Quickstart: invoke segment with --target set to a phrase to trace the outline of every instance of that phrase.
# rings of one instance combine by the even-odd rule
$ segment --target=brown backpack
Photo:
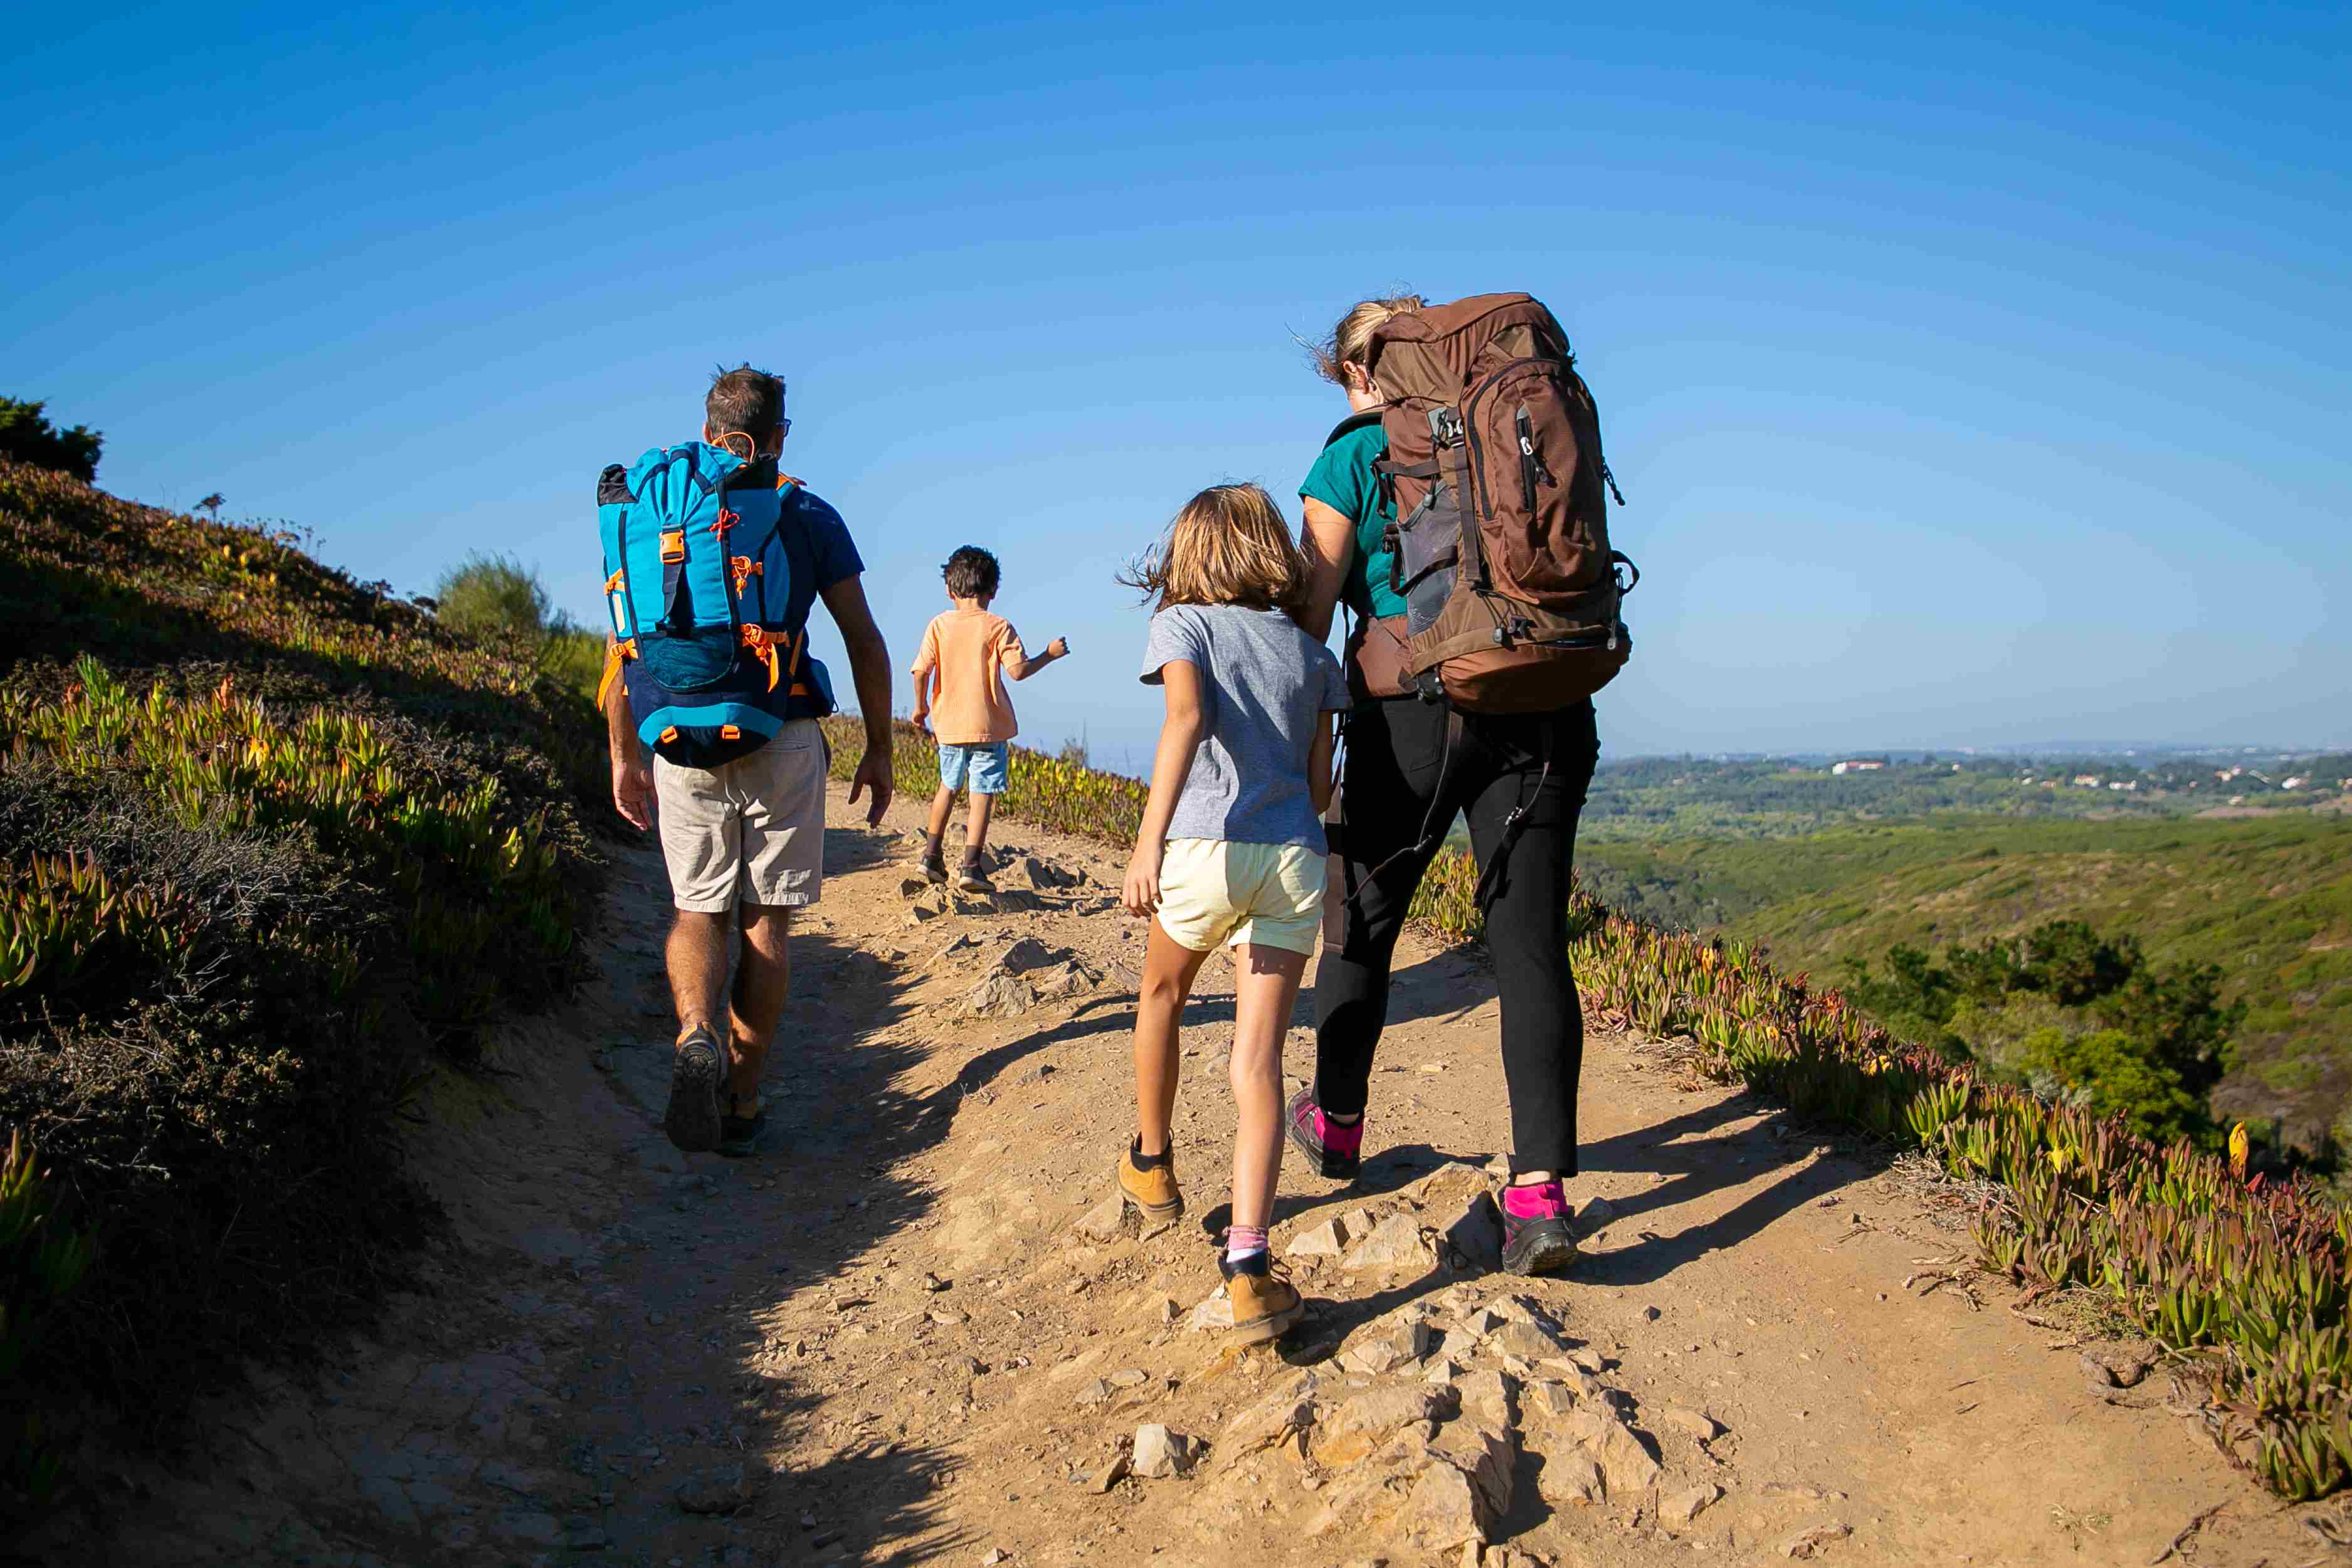
[[[1631,560],[1611,549],[1605,512],[1609,495],[1623,505],[1601,453],[1597,411],[1559,325],[1546,307],[1525,293],[1484,295],[1392,317],[1374,330],[1367,358],[1370,374],[1388,401],[1381,413],[1389,455],[1375,468],[1397,511],[1392,584],[1408,603],[1405,672],[1423,698],[1478,713],[1546,713],[1591,696],[1622,668],[1633,644],[1620,614]]]

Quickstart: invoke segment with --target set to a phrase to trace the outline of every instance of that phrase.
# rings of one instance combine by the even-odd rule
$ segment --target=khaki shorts
[[[656,757],[654,765],[658,828],[677,908],[688,912],[723,913],[740,904],[786,907],[815,904],[821,891],[827,766],[823,735],[814,720],[790,721],[761,748],[710,769],[678,766]]]
[[[1192,951],[1205,951],[1224,941],[1234,946],[1255,943],[1310,956],[1314,952],[1327,882],[1326,856],[1303,845],[1249,843],[1198,839],[1171,839],[1164,848],[1158,922],[1171,938]]]

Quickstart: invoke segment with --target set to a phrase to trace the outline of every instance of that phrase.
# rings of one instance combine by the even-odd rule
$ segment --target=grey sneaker
[[[663,1128],[675,1146],[688,1154],[714,1150],[720,1141],[719,1086],[724,1073],[724,1053],[708,1026],[699,1026],[676,1047],[670,1092]]]

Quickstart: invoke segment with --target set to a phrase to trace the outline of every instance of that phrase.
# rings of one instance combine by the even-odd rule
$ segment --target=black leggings
[[[1343,911],[1339,939],[1326,946],[1315,986],[1318,1022],[1316,1099],[1325,1113],[1356,1116],[1364,1111],[1375,1051],[1386,1020],[1393,950],[1415,890],[1435,850],[1412,851],[1427,821],[1442,837],[1458,810],[1465,815],[1478,864],[1488,868],[1514,810],[1528,808],[1519,833],[1496,873],[1485,932],[1498,980],[1503,1061],[1512,1118],[1512,1169],[1576,1173],[1576,1105],[1582,1045],[1581,1014],[1567,956],[1566,913],[1576,827],[1598,756],[1593,706],[1588,702],[1548,715],[1466,716],[1449,765],[1447,710],[1409,697],[1359,706],[1348,723],[1341,816],[1330,845],[1342,862],[1341,894],[1361,892]]]

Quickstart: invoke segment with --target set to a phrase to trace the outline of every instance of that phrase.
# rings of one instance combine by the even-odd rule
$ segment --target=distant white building
[[[1876,758],[1855,758],[1841,760],[1833,764],[1830,770],[1833,776],[1841,776],[1852,772],[1884,770],[1888,765],[1890,758],[1880,757]]]
[[[2281,783],[2281,789],[2286,790],[2296,790],[2301,789],[2310,781],[2308,778],[2304,776],[2289,777]]]
[[[2071,781],[2076,787],[2094,789],[2101,788],[2105,781],[2100,776],[2089,774],[2074,776]]]

